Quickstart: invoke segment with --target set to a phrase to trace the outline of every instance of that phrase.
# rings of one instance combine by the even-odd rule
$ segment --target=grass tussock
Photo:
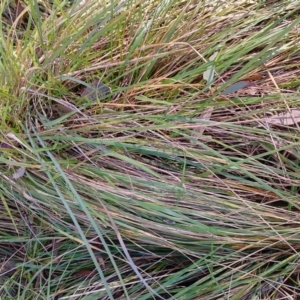
[[[2,299],[219,299],[296,299],[299,292],[299,159],[299,128],[297,122],[286,127],[267,123],[268,118],[299,106],[299,3],[295,1],[134,1],[1,1],[2,18],[0,36],[1,153],[0,160],[1,183],[0,264],[0,292]],[[237,82],[255,80],[233,93],[227,93],[228,87]],[[96,82],[100,82],[105,89],[97,93]]]

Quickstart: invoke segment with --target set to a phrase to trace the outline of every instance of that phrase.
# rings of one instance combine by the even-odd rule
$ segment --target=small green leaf
[[[203,79],[207,81],[207,86],[210,86],[212,84],[214,77],[215,69],[214,62],[212,62],[212,63],[203,74]],[[210,56],[209,60],[212,61],[217,57],[218,53],[219,52],[215,52],[214,54]]]
[[[251,82],[245,81],[240,81],[238,82],[237,82],[231,85],[224,90],[221,94],[221,95],[225,95],[230,94],[236,92],[241,89],[253,85]]]

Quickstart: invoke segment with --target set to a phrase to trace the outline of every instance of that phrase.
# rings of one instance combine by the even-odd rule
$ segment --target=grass
[[[1,162],[0,289],[1,299],[219,299],[299,299],[299,279],[299,150],[298,123],[280,127],[266,122],[267,118],[299,106],[299,10],[297,1],[154,1],[66,1],[1,1],[2,20],[0,34]],[[80,95],[85,88],[95,92],[93,83],[99,80],[110,88],[110,94],[98,94],[96,102]],[[256,82],[231,94],[223,92],[234,83],[256,75]]]

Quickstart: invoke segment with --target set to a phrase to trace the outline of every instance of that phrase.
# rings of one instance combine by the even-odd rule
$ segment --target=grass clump
[[[297,1],[217,1],[209,3],[196,1],[65,1],[29,1],[2,2],[0,82],[1,104],[1,204],[2,220],[0,229],[1,275],[0,293],[2,298],[29,299],[286,299],[299,295],[299,223],[299,145],[297,116],[288,124],[270,124],[269,118],[297,108],[299,104],[299,78],[298,71],[299,49],[299,19]],[[245,88],[227,94],[228,90],[235,82],[246,82]]]

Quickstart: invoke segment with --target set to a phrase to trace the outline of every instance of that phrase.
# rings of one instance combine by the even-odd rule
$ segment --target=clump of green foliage
[[[183,0],[63,1],[1,1],[2,19],[0,33],[0,110],[1,114],[0,197],[1,214],[0,231],[0,294],[2,299],[183,299],[286,299],[299,294],[299,160],[299,131],[296,114],[291,122],[270,125],[269,119],[281,113],[296,111],[299,104],[299,6],[297,1],[188,1]],[[229,93],[227,88],[240,81],[250,83]],[[103,90],[86,98],[86,89],[96,90],[100,81]]]

